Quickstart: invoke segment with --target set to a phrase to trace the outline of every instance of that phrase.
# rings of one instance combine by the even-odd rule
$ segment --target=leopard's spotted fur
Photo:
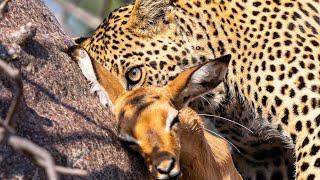
[[[244,178],[259,179],[288,179],[292,177],[294,159],[297,179],[320,179],[320,40],[320,3],[316,0],[188,0],[136,0],[135,4],[126,6],[114,11],[97,29],[91,37],[83,41],[80,46],[86,50],[92,59],[101,63],[120,80],[127,89],[134,89],[141,86],[153,85],[162,86],[172,79],[180,72],[187,67],[195,65],[225,54],[231,54],[232,58],[225,83],[205,97],[201,97],[190,104],[199,112],[212,113],[231,119],[249,127],[253,133],[216,118],[215,127],[240,149],[241,154],[234,152],[234,160],[238,163],[238,167]]]

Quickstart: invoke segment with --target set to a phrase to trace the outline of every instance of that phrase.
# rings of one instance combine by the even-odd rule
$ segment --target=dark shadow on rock
[[[93,120],[83,112],[72,106],[68,104],[63,102],[53,93],[49,90],[40,85],[36,82],[32,80],[31,80],[24,76],[23,78],[26,82],[31,84],[31,85],[36,87],[38,91],[40,91],[46,95],[50,100],[57,104],[59,104],[63,106],[65,108],[73,112],[74,112],[84,118],[87,122],[91,123],[104,130],[109,131],[111,130],[107,127],[101,124],[99,124]]]
[[[49,53],[45,47],[37,41],[33,40],[30,40],[23,44],[21,46],[24,51],[28,54],[31,55],[36,58],[40,59],[45,60],[49,58]]]
[[[107,166],[106,167],[99,171],[95,171],[90,173],[90,178],[88,179],[97,179],[114,180],[130,180],[139,179],[134,175],[138,172],[131,172],[134,171],[141,171],[142,173],[141,169],[137,170],[138,169],[131,169],[128,171],[125,172],[116,165],[112,164]],[[110,176],[107,176],[108,175]]]
[[[75,142],[80,142],[91,141],[98,142],[103,145],[112,145],[120,151],[121,146],[119,142],[115,139],[117,138],[113,131],[109,129],[105,129],[106,134],[104,135],[95,134],[94,132],[76,132],[69,135],[59,134],[51,134],[47,132],[44,128],[44,126],[50,127],[55,126],[54,121],[44,117],[40,116],[31,108],[25,105],[24,108],[24,115],[23,122],[18,122],[18,128],[17,135],[24,137],[32,141],[38,145],[43,147],[51,153],[54,158],[56,163],[60,165],[67,166],[68,162],[68,157],[60,152],[55,147],[55,145],[64,145],[71,144]],[[0,154],[6,155],[1,157],[0,166],[10,165],[13,169],[17,170],[21,166],[26,166],[26,164],[32,164],[31,169],[35,167],[28,157],[18,152],[13,151],[9,146],[5,145],[0,145]],[[20,170],[24,172],[19,171],[8,173],[9,174],[17,175],[20,174],[28,174],[30,170],[29,168],[27,169],[25,168]],[[40,168],[38,173],[43,173],[43,169]],[[21,158],[26,160],[21,162]],[[115,169],[109,169],[109,171],[113,171]]]
[[[20,176],[25,175],[26,175],[25,178],[30,179],[31,179],[35,171],[42,170],[34,164],[31,159],[21,152],[18,152],[14,150],[9,146],[4,144],[0,144],[0,175],[1,179],[15,179]]]
[[[111,146],[118,151],[123,151],[123,148],[125,148],[125,153],[129,158],[129,168],[128,172],[124,172],[117,165],[109,165],[101,171],[97,171],[90,174],[90,178],[95,179],[101,177],[105,177],[106,174],[113,174],[106,179],[113,179],[112,177],[119,179],[135,179],[137,173],[143,172],[144,171],[134,172],[138,158],[139,163],[143,163],[143,159],[135,157],[140,157],[140,155],[123,146],[121,144],[117,139],[115,132],[109,127],[107,125],[102,127],[83,112],[72,106],[61,101],[59,97],[34,81],[24,77],[23,80],[35,87],[36,87],[37,91],[41,91],[43,95],[47,96],[50,101],[61,105],[65,108],[79,115],[88,122],[99,128],[103,129],[104,134],[87,131],[72,132],[69,134],[63,134],[48,132],[47,128],[61,128],[59,122],[49,119],[50,118],[40,116],[34,109],[29,107],[24,101],[19,109],[20,120],[17,124],[17,135],[28,138],[38,145],[43,147],[51,153],[58,165],[67,166],[71,157],[61,153],[56,147],[58,145],[66,146],[67,147],[71,144],[82,142],[94,142],[97,144],[97,149],[89,149],[89,151],[106,148],[106,146]],[[1,153],[9,156],[3,157],[2,165],[10,164],[15,171],[16,172],[7,172],[6,174],[16,175],[21,174],[30,174],[34,175],[36,172],[43,177],[45,174],[42,168],[36,167],[30,159],[23,154],[12,150],[13,149],[7,147],[5,153]],[[6,100],[1,98],[0,104],[4,104],[7,108],[11,99]],[[5,87],[11,92],[12,84],[8,83]],[[1,114],[6,114],[7,109],[1,110]],[[23,168],[19,169],[20,165],[22,167],[27,166],[31,168]],[[90,156],[90,151],[89,153],[85,156]],[[20,162],[21,159],[25,159],[24,161]]]
[[[42,146],[48,147],[50,151],[54,150],[54,145],[61,144],[66,144],[71,143],[77,141],[92,140],[97,141],[103,144],[115,144],[115,139],[117,142],[117,137],[115,133],[111,129],[107,127],[103,128],[104,135],[95,134],[94,132],[82,131],[84,132],[74,132],[68,135],[60,134],[50,134],[45,130],[43,126],[50,127],[57,125],[54,121],[45,117],[40,116],[31,108],[25,105],[23,114],[26,116],[23,123],[18,123],[18,135],[24,136],[29,134],[30,139]],[[36,142],[39,141],[39,136],[42,136],[45,141]],[[120,145],[120,142],[117,144]]]
[[[92,95],[88,96],[89,92],[84,78],[76,64],[62,51],[72,44],[71,38],[63,32],[55,17],[50,13],[42,0],[16,0],[8,2],[8,12],[0,21],[0,29],[18,29],[29,22],[34,23],[38,27],[36,36],[22,45],[21,59],[9,62],[22,71],[24,84],[24,95],[25,99],[17,113],[17,134],[32,141],[51,152],[56,164],[70,167],[74,165],[79,168],[88,170],[93,173],[85,179],[147,179],[148,175],[142,161],[129,151],[125,151],[117,139],[113,130],[116,123],[112,115],[98,104],[98,100]],[[0,144],[0,175],[0,179],[37,179],[46,179],[45,174],[42,168],[37,167],[30,159],[20,152],[13,151],[10,147]],[[0,76],[0,117],[4,117],[7,112],[15,87],[11,81]],[[73,160],[78,160],[78,154],[84,151],[91,151],[73,165]],[[5,42],[8,36],[6,33],[1,33],[0,38]]]
[[[8,110],[10,105],[11,99],[7,99],[6,97],[6,99],[2,98],[1,100],[0,98],[0,118],[3,119],[4,119]]]
[[[106,135],[98,135],[94,133],[88,132],[76,132],[66,136],[62,136],[58,137],[55,135],[50,135],[47,137],[51,139],[52,145],[59,144],[64,144],[71,143],[77,141],[89,140],[93,140],[101,142],[103,144],[112,144],[116,143],[114,141],[116,138],[115,134],[111,131],[110,131],[106,133],[108,134]]]

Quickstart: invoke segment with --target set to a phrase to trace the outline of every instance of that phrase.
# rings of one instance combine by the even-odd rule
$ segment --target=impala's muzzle
[[[167,156],[161,156],[154,161],[154,168],[156,172],[156,178],[160,180],[169,179],[178,179],[181,175],[179,164],[176,159],[176,158],[170,155],[165,155]]]

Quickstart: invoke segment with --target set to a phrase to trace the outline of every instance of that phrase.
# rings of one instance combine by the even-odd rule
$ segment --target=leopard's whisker
[[[227,139],[224,137],[215,132],[210,130],[206,128],[203,129],[206,130],[208,133],[213,134],[225,140],[226,141],[232,146],[240,153],[242,152],[232,143]]]
[[[211,102],[203,96],[199,96],[202,98],[207,102],[208,102],[209,105],[212,106]]]
[[[215,97],[213,94],[209,93],[205,95],[208,96],[209,96],[213,98]]]
[[[197,114],[200,116],[206,116],[213,117],[228,121],[229,122],[231,122],[247,130],[252,133],[254,132],[247,127],[241,124],[230,119],[226,118],[211,114]]]

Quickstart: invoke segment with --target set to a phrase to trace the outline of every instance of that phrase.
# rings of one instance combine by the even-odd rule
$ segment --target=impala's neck
[[[225,141],[219,138],[213,136],[204,132],[203,125],[200,118],[194,111],[189,108],[182,109],[179,114],[179,118],[181,123],[182,132],[181,133],[181,147],[180,162],[184,179],[224,179],[230,176],[240,177],[237,172],[233,165],[231,156],[228,151],[228,146]]]

